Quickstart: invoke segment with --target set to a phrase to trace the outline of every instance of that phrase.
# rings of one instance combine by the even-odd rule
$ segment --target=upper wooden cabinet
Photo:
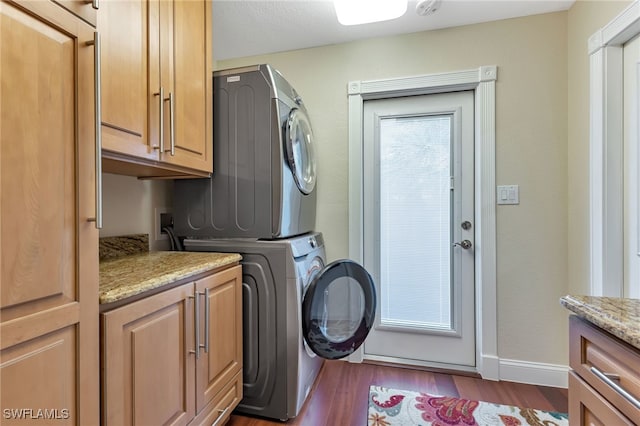
[[[205,0],[101,0],[98,25],[102,33],[102,119],[104,171],[149,177],[194,176],[208,176],[212,170],[212,64],[211,3]]]
[[[0,217],[0,405],[3,425],[45,423],[84,425],[99,425],[98,231],[89,219],[96,215],[95,190],[95,107],[94,28],[55,2],[43,1],[0,2]]]

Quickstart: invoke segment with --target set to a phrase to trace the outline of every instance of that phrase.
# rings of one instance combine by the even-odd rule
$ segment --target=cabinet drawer
[[[591,426],[634,425],[633,423],[577,376],[574,372],[569,372],[569,418],[571,426],[580,426],[587,425]]]
[[[570,319],[570,366],[583,380],[626,416],[632,419],[640,419],[640,354],[638,350],[581,319],[572,315]]]
[[[234,377],[214,398],[212,402],[188,425],[191,426],[203,425],[212,426],[220,426],[225,424],[228,420],[234,408],[238,405],[242,398],[243,385],[242,384],[242,369]]]

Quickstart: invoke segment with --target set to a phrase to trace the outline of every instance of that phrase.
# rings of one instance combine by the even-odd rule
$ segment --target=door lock
[[[471,229],[472,225],[470,221],[465,221],[461,223],[461,227],[463,230],[467,230]]]
[[[472,244],[470,240],[464,239],[466,240],[460,241],[462,242],[457,242],[453,244],[453,247],[459,246],[464,249],[467,250],[471,248],[472,246]]]

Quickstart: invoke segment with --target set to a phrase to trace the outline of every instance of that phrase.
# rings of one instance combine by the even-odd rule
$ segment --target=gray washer
[[[214,127],[213,154],[213,176],[209,179],[175,180],[173,212],[175,233],[179,236],[201,237],[274,239],[303,234],[315,229],[316,207],[316,174],[312,132],[304,103],[299,95],[280,73],[268,65],[254,66],[215,72],[213,79],[213,123]]]
[[[242,254],[243,287],[243,398],[236,411],[243,413],[284,420],[297,416],[301,409],[324,361],[307,348],[302,333],[301,305],[305,290],[311,280],[326,264],[323,236],[319,233],[311,233],[295,238],[267,241],[227,239],[188,239],[183,242],[187,251],[235,252]]]

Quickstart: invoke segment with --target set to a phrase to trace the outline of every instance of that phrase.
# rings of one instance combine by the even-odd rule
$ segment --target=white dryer
[[[176,180],[174,188],[174,227],[177,236],[270,239],[284,238],[309,232],[315,228],[316,208],[316,167],[314,155],[312,130],[302,98],[280,73],[267,64],[214,72],[213,123],[214,127],[213,174],[211,179]]]

